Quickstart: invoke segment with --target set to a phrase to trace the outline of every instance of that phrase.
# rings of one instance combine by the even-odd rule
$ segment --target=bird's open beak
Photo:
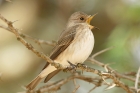
[[[96,28],[94,29],[100,29],[94,26],[90,25],[91,20],[95,17],[96,14],[97,16],[97,13],[91,16],[90,14],[88,17],[86,21],[86,22],[89,26],[90,29]]]
[[[86,21],[90,26],[91,19],[92,20],[95,16],[96,14],[97,16],[97,13],[91,16],[90,14],[88,17]]]

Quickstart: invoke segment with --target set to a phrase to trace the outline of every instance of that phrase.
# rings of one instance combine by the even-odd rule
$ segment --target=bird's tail
[[[47,78],[45,79],[45,82],[51,79],[53,76],[59,72],[59,70],[56,70],[56,68],[54,66],[48,65],[45,69],[43,69],[43,71],[33,80],[26,86],[27,89],[32,90],[38,85],[39,82],[40,82],[42,79],[47,76]],[[55,70],[56,70],[56,71]]]
[[[39,75],[27,85],[26,88],[30,90],[33,90],[41,80],[42,79]]]

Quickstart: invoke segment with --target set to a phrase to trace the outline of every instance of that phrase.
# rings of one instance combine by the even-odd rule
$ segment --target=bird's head
[[[93,18],[96,14],[92,16],[90,15],[88,15],[82,12],[77,12],[73,13],[70,17],[67,25],[70,26],[72,26],[79,23],[85,23],[89,25],[90,26],[91,26],[90,23]],[[93,28],[92,26],[91,30]]]

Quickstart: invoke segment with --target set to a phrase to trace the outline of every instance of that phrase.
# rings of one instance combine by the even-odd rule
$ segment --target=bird
[[[73,13],[68,20],[68,21],[65,28],[60,35],[58,39],[56,44],[52,50],[52,51],[49,57],[54,61],[54,62],[59,63],[63,66],[70,66],[70,63],[75,64],[81,63],[81,64],[89,57],[92,52],[94,46],[95,40],[94,41],[94,36],[91,30],[97,27],[90,25],[90,23],[91,21],[96,14],[92,15],[87,15],[86,13],[79,11],[74,13]],[[47,62],[47,63],[38,76],[29,83],[26,87],[26,89],[33,90],[39,83],[44,78],[45,78],[44,83],[45,83],[48,81],[55,75],[62,70],[58,69],[57,69],[53,66]]]

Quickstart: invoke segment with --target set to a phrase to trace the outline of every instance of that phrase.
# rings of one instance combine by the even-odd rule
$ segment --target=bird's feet
[[[62,70],[65,72],[69,71],[76,72],[76,65],[70,62],[70,61],[66,61],[71,65],[65,68],[67,69]]]
[[[76,66],[79,68],[82,68],[83,70],[87,68],[87,65],[80,63],[79,62]]]
[[[87,68],[87,65],[81,63],[77,63],[76,65],[72,63],[69,61],[67,62],[71,65],[67,68],[69,68],[69,70],[75,70],[76,72],[76,69],[80,67],[80,68],[85,69]]]

